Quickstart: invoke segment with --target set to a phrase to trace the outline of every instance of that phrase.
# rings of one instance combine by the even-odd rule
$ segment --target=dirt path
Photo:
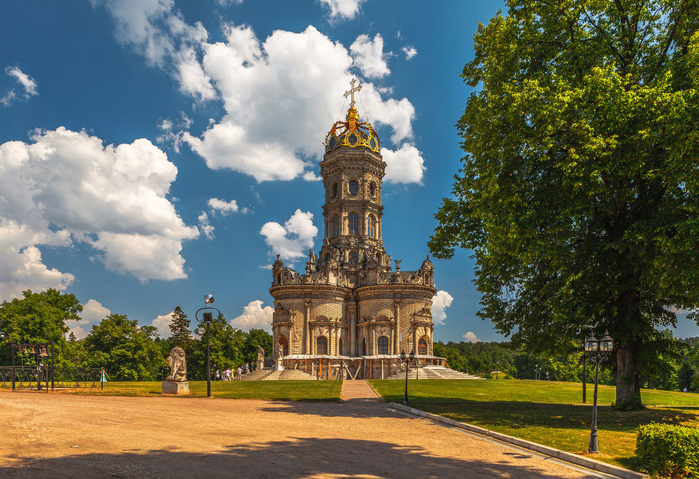
[[[588,476],[530,455],[463,434],[427,421],[404,416],[388,410],[381,401],[360,398],[340,403],[304,403],[194,398],[139,398],[83,396],[0,392],[0,477],[5,478],[294,478],[579,478]]]

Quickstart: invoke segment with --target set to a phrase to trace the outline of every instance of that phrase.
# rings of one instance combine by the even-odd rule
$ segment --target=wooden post
[[[322,362],[322,358],[320,358],[319,361],[319,378],[322,379],[323,377],[323,371]]]
[[[369,379],[373,379],[373,359],[371,359],[370,362]]]
[[[304,372],[307,373],[307,359],[304,359]]]

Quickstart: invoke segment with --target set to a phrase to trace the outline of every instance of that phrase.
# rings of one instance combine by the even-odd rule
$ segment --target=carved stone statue
[[[394,260],[396,269],[396,272],[400,272],[400,263],[403,261],[401,260]]]
[[[309,251],[309,262],[313,264],[315,264],[317,259],[317,257],[313,250],[311,248]]]
[[[169,355],[166,360],[169,367],[170,367],[171,373],[166,379],[166,381],[173,382],[182,382],[186,381],[186,359],[184,350],[180,347],[173,347]]]

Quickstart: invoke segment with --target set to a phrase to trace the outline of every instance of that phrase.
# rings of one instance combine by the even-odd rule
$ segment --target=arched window
[[[319,354],[328,354],[328,342],[327,337],[323,336],[319,336],[317,339],[317,349],[316,353]]]
[[[382,336],[378,338],[378,354],[389,354],[388,349],[388,337],[386,336]]]
[[[362,345],[362,355],[365,356],[366,356],[367,352],[367,345],[366,338],[363,338]]]
[[[287,339],[283,336],[281,336],[279,340],[279,352],[283,355],[281,356],[285,356],[289,355],[289,345]]]
[[[336,215],[332,217],[332,237],[338,236],[340,233],[340,222],[339,217],[340,216]]]
[[[357,213],[350,213],[348,217],[348,234],[353,235],[358,235],[359,233],[359,217]]]
[[[373,239],[375,236],[375,231],[376,221],[373,215],[369,215],[367,219],[367,224],[368,236],[372,237]]]
[[[421,338],[418,343],[418,354],[423,355],[427,355],[427,343],[425,339]]]
[[[358,261],[358,253],[356,252],[350,252],[349,255],[349,262],[352,263],[357,263]]]
[[[375,183],[373,182],[371,182],[369,186],[370,197],[371,196],[372,198],[375,194]]]
[[[338,343],[338,355],[343,355],[343,339],[341,338],[339,338]]]
[[[332,187],[332,198],[334,198],[337,196],[338,192],[338,183],[334,183]]]
[[[356,195],[358,192],[358,185],[357,181],[353,180],[349,182],[349,190],[351,195]]]

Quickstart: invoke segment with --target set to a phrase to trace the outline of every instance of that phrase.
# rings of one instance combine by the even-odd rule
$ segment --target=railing
[[[103,388],[104,384],[101,380],[101,368],[97,368],[46,366],[38,368],[34,366],[0,366],[0,388],[29,389],[42,390],[60,388]]]

